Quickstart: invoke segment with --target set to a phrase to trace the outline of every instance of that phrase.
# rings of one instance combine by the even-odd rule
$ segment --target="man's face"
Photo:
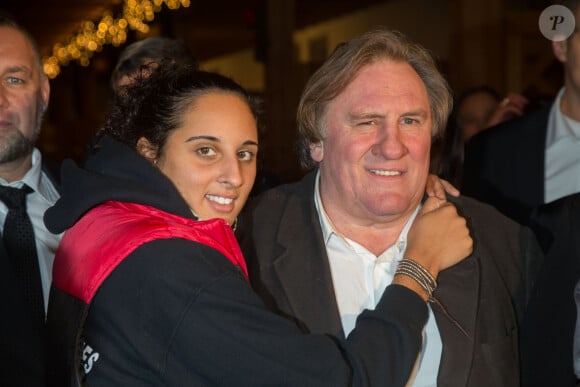
[[[352,82],[328,105],[325,118],[326,126],[326,136],[322,143],[311,146],[311,157],[320,162],[321,182],[321,192],[324,208],[331,214],[341,214],[332,221],[366,225],[379,223],[383,224],[409,217],[422,199],[428,172],[432,122],[427,92],[424,84],[418,75],[407,63],[387,60],[381,60],[362,68]]]
[[[30,154],[39,134],[42,115],[48,103],[49,93],[49,84],[46,77],[41,77],[40,70],[32,46],[26,37],[19,30],[3,25],[0,29],[0,163],[11,162],[27,156]]]

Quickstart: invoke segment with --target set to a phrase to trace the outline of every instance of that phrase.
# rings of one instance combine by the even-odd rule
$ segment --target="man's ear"
[[[50,96],[50,84],[49,80],[47,76],[43,76],[41,77],[40,94],[43,104],[42,105],[43,109],[42,113],[46,112],[46,111],[48,107]]]
[[[310,155],[313,160],[317,162],[321,162],[323,159],[324,155],[323,142],[321,141],[317,143],[311,143],[309,147],[310,147]]]
[[[567,60],[567,47],[568,43],[567,40],[562,40],[558,41],[552,41],[552,47],[554,55],[560,62],[565,63]]]
[[[138,141],[136,147],[137,152],[143,157],[150,161],[153,165],[157,163],[158,154],[158,150],[149,140],[142,136]]]

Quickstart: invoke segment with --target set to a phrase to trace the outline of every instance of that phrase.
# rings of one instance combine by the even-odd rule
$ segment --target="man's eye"
[[[7,77],[6,82],[10,84],[17,84],[24,83],[24,79],[23,81],[21,78],[10,76],[11,77]]]
[[[415,119],[409,118],[403,118],[402,121],[402,123],[409,125],[409,124],[413,124],[419,122]]]

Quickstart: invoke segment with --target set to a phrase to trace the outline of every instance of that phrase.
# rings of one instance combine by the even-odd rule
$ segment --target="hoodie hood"
[[[71,160],[64,161],[61,170],[61,196],[54,206],[45,211],[44,220],[49,231],[58,234],[71,227],[86,212],[92,208],[106,201],[111,200],[148,205],[173,214],[188,218],[195,218],[188,206],[171,181],[148,161],[131,148],[105,135],[100,141],[98,151],[88,157],[83,167],[79,167]]]

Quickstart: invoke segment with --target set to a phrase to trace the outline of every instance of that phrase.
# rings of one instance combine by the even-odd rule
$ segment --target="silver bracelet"
[[[432,295],[437,286],[437,282],[430,272],[414,260],[407,258],[403,258],[399,263],[395,272],[395,275],[405,275],[409,277],[419,284],[428,296],[429,301],[432,299]]]

